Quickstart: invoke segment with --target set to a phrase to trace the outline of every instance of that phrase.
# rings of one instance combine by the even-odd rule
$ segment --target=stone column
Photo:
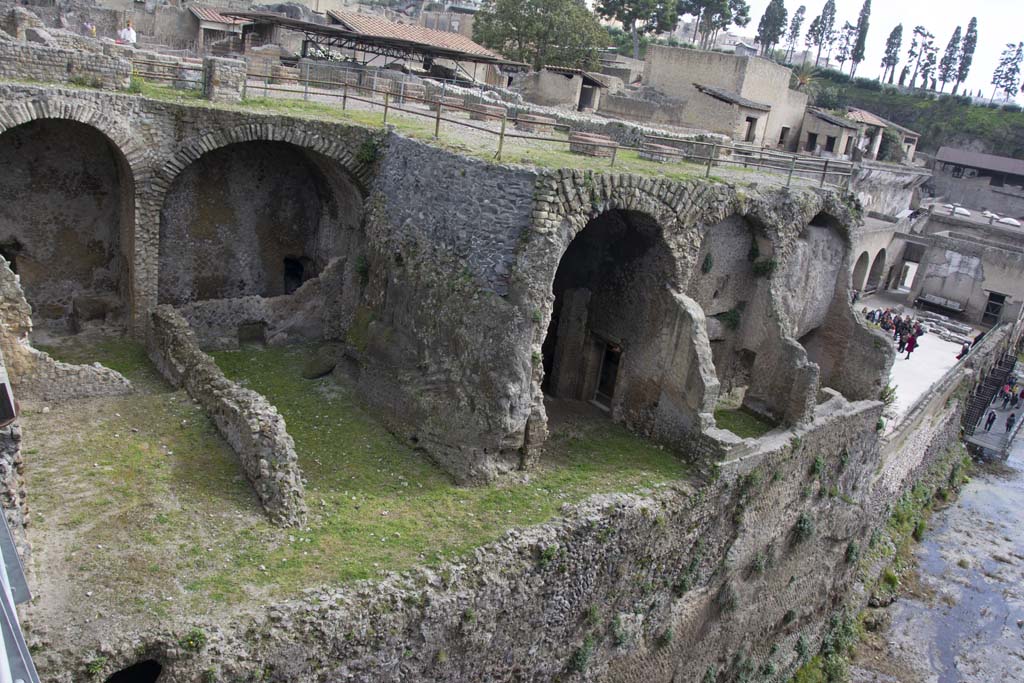
[[[217,102],[240,102],[243,98],[245,87],[247,65],[245,61],[213,57],[206,57],[203,63],[203,92],[206,99]]]
[[[872,160],[876,160],[880,149],[880,145],[883,137],[884,129],[879,128],[877,134],[872,142],[868,156]]]

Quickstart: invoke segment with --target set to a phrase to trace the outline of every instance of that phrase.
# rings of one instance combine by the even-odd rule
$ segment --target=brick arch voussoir
[[[209,152],[234,144],[253,142],[284,142],[320,154],[338,163],[350,176],[361,193],[366,197],[370,169],[364,164],[357,161],[353,151],[322,136],[289,127],[282,128],[260,124],[252,124],[214,131],[182,143],[177,150],[157,171],[154,185],[160,204],[175,179],[183,170]]]
[[[19,126],[36,121],[45,120],[63,120],[76,122],[90,127],[101,133],[125,160],[131,173],[134,186],[138,186],[139,181],[147,175],[145,146],[133,138],[126,128],[100,110],[77,101],[60,98],[9,103],[0,105],[0,134]]]

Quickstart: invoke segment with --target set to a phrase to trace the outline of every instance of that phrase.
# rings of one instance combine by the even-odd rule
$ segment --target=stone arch
[[[157,204],[161,205],[165,195],[174,179],[187,167],[209,152],[233,144],[248,142],[280,142],[318,153],[338,163],[350,174],[362,193],[366,196],[371,170],[370,165],[359,160],[360,150],[349,145],[313,132],[296,128],[294,124],[278,126],[267,124],[237,126],[215,131],[187,140],[180,144],[177,150],[159,169],[153,182]],[[368,136],[363,143],[372,143],[372,138]]]
[[[873,290],[884,289],[884,284],[883,279],[886,267],[886,262],[887,256],[885,248],[881,248],[876,254],[872,261],[864,288],[869,291]]]
[[[140,207],[138,188],[145,184],[148,176],[145,145],[130,135],[126,128],[99,110],[86,104],[77,98],[73,99],[58,96],[0,105],[0,138],[14,131],[26,131],[41,127],[59,125],[61,121],[93,132],[103,141],[113,156],[118,186],[118,227],[114,236],[116,243],[113,250],[120,255],[116,288],[120,299],[133,324],[140,287],[140,275],[137,258],[137,230]],[[67,143],[81,144],[81,135],[65,135]]]
[[[865,287],[870,257],[867,251],[863,251],[860,255],[857,260],[853,269],[851,284],[852,288],[858,291],[863,291]]]
[[[358,151],[318,135],[270,126],[245,126],[214,132],[185,143],[168,163],[162,167],[155,182],[158,234],[156,256],[159,302],[179,304],[195,299],[220,298],[248,295],[274,296],[294,291],[297,277],[300,281],[318,275],[333,255],[331,244],[320,244],[319,225],[339,224],[339,241],[353,239],[354,231],[340,228],[361,227],[369,168],[357,159]],[[223,202],[203,221],[199,203],[213,203],[215,191],[208,197],[200,197],[204,182],[197,185],[196,174],[208,173],[210,164],[239,164],[231,159],[251,157],[257,174],[277,174],[284,183],[292,173],[309,174],[304,183],[297,180],[293,192],[254,191],[252,211],[245,209],[246,202],[238,196],[229,204],[228,192],[222,192]],[[226,233],[207,236],[206,246],[220,244],[238,263],[226,273],[216,274],[215,257],[205,266],[195,266],[186,253],[178,256],[166,246],[192,236],[193,227]],[[258,245],[250,245],[252,253],[236,253],[230,248],[231,232],[251,227],[264,237]],[[194,185],[196,197],[182,201],[178,188],[181,183]],[[245,168],[236,168],[237,173],[227,174],[242,184]],[[281,231],[274,237],[273,220],[283,221]],[[183,201],[191,218],[178,218]],[[256,209],[262,203],[269,210],[264,214]],[[228,275],[240,277],[230,285]],[[240,215],[224,218],[237,210]],[[280,159],[280,165],[267,159]]]

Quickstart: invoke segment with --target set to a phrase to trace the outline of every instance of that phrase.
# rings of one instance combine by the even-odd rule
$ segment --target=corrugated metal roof
[[[723,101],[747,108],[765,111],[771,111],[770,105],[755,102],[745,98],[735,93],[718,88],[694,83],[694,86],[700,91],[710,96]]]
[[[233,25],[251,23],[240,19],[226,16],[221,14],[216,10],[209,8],[197,6],[190,6],[190,12],[201,21]]]
[[[1020,176],[1024,176],[1024,160],[987,154],[949,147],[942,147],[936,155],[935,161]]]
[[[889,127],[889,123],[868,111],[854,108],[849,108],[847,116],[850,120],[866,124],[870,126],[875,126],[883,128]]]
[[[846,129],[857,130],[857,126],[852,122],[848,120],[831,114],[825,111],[819,109],[811,108],[807,112],[826,122]]]
[[[328,10],[327,14],[336,22],[355,32],[374,37],[401,39],[431,46],[483,56],[496,57],[494,53],[461,34],[426,28],[418,25],[396,23],[375,15],[335,10]]]

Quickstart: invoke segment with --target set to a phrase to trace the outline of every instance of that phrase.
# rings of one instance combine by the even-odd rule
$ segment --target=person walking
[[[1006,420],[1006,432],[1010,432],[1015,424],[1016,418],[1015,413],[1011,413]]]
[[[985,422],[985,432],[989,431],[996,420],[997,419],[997,415],[995,411],[991,410],[988,415]]]
[[[904,353],[908,339],[907,334],[900,333],[899,336],[898,349],[898,353]]]
[[[906,348],[907,354],[906,359],[910,360],[909,359],[912,352],[916,349],[918,342],[917,337],[911,334],[907,339],[906,344]]]

